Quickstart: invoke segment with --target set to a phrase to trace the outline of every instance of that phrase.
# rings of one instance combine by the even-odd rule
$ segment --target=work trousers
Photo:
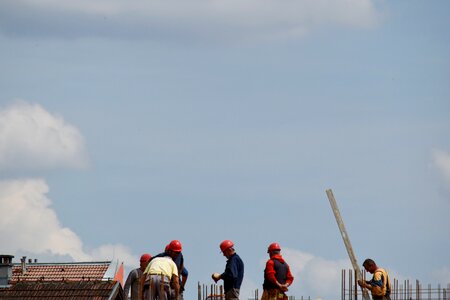
[[[150,275],[150,281],[149,288],[144,290],[144,300],[171,300],[170,281],[167,277],[159,275]]]
[[[391,300],[390,295],[380,296],[376,296],[372,295],[372,299],[375,300]]]
[[[233,288],[225,292],[225,300],[239,300],[239,297],[240,289]]]
[[[277,289],[271,289],[269,290],[264,290],[262,296],[261,300],[286,300],[288,299],[287,295],[283,292]]]

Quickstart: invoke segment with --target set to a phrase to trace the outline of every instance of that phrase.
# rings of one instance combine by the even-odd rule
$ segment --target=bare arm
[[[171,286],[173,289],[175,293],[175,299],[178,299],[180,290],[180,288],[178,276],[174,275],[173,274],[171,281]]]

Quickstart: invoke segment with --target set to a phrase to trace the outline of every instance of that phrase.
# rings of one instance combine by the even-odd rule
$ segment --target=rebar
[[[450,295],[450,282],[443,288],[440,283],[434,288],[429,284],[425,286],[422,285],[419,280],[415,280],[415,287],[410,279],[405,279],[401,285],[397,279],[393,278],[391,281],[391,292],[390,296],[392,300],[450,300],[449,293]],[[357,276],[352,269],[348,270],[343,269],[341,273],[341,300],[356,300],[363,295],[361,293],[356,287],[357,281]],[[363,271],[360,277],[366,280],[367,271]]]

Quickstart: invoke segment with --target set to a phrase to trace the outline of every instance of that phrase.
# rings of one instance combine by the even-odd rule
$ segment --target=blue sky
[[[336,300],[340,293],[340,269],[351,267],[324,190],[333,189],[359,262],[370,256],[399,279],[416,279],[433,285],[450,283],[449,237],[450,223],[450,26],[448,1],[295,0],[183,1],[47,1],[6,0],[0,2],[0,210],[10,212],[0,219],[0,252],[50,261],[117,259],[124,262],[128,271],[138,265],[138,258],[144,251],[157,255],[172,238],[181,240],[190,277],[186,293],[187,299],[196,299],[196,282],[211,283],[210,274],[223,270],[225,263],[217,245],[224,239],[232,239],[247,268],[241,296],[245,299],[262,284],[267,245],[279,241],[296,278],[290,295]]]

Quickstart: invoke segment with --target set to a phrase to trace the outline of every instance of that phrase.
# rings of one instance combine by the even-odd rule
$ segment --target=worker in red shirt
[[[273,243],[269,245],[267,252],[269,253],[270,259],[266,263],[266,267],[264,271],[263,296],[261,300],[287,300],[288,298],[285,292],[288,291],[288,288],[292,283],[294,279],[293,275],[291,273],[289,266],[285,261],[280,253],[282,249],[278,243]]]

